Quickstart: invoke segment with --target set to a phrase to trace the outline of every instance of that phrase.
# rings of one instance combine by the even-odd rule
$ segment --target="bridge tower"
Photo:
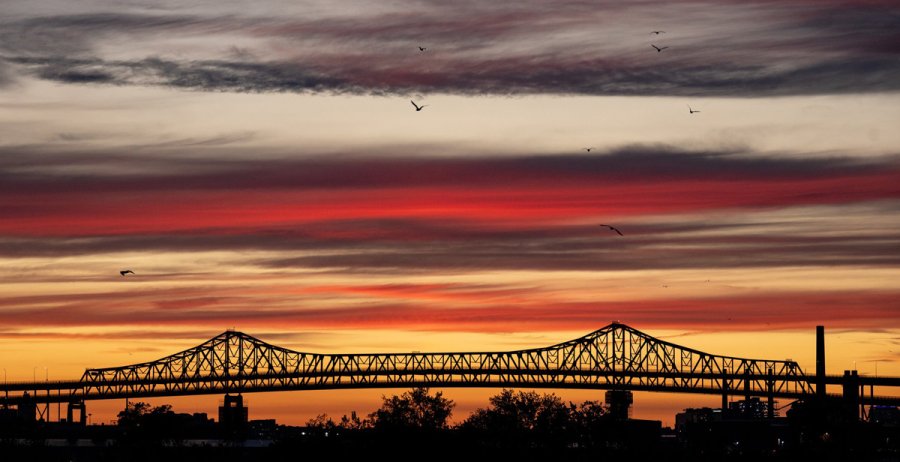
[[[612,420],[621,421],[629,420],[631,416],[631,406],[633,402],[633,395],[631,391],[625,390],[610,390],[605,393],[605,400],[608,406],[608,411]]]

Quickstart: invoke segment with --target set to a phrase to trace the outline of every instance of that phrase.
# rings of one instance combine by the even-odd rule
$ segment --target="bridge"
[[[843,377],[824,375],[824,330],[819,327],[817,375],[806,375],[797,362],[733,357],[710,354],[658,339],[623,324],[614,323],[579,338],[547,347],[503,352],[332,354],[305,353],[279,347],[238,331],[227,331],[195,347],[153,361],[117,367],[87,369],[79,380],[7,383],[0,390],[0,406],[44,405],[49,419],[49,403],[68,403],[84,412],[84,401],[104,399],[322,389],[427,387],[496,387],[567,388],[721,394],[725,408],[729,396],[767,397],[771,414],[774,399],[808,399],[815,395],[823,396],[829,383],[843,386],[842,398],[851,400],[853,405],[900,404],[900,398],[874,396],[874,386],[900,387],[900,377],[864,377],[848,370]]]

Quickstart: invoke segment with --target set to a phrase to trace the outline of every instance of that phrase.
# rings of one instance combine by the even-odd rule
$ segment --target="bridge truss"
[[[614,323],[582,337],[548,347],[504,352],[335,354],[302,353],[273,345],[240,332],[227,331],[195,347],[154,361],[118,367],[86,370],[80,380],[45,384],[21,384],[5,391],[35,390],[33,398],[43,402],[78,401],[98,399],[255,392],[288,390],[425,386],[442,387],[507,387],[641,390],[688,393],[800,398],[814,393],[814,379],[804,375],[797,362],[752,359],[713,355],[657,339],[623,324]]]

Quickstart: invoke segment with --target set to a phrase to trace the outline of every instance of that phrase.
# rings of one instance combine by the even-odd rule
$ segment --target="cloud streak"
[[[87,168],[73,169],[80,162],[78,154],[66,155],[66,169],[56,170],[54,156],[26,165],[15,159],[0,162],[0,211],[0,233],[10,237],[47,236],[83,237],[165,233],[240,234],[242,230],[297,230],[295,236],[316,239],[353,239],[379,233],[380,224],[410,223],[439,234],[444,227],[512,233],[517,229],[571,226],[577,221],[705,211],[721,209],[750,209],[838,204],[897,199],[900,195],[900,169],[892,158],[863,162],[844,159],[755,159],[728,153],[693,153],[637,147],[605,155],[451,159],[383,158],[293,161],[236,161],[232,163],[170,162],[167,170],[117,175],[118,165],[140,164],[142,160],[91,155],[80,158]],[[386,235],[388,239],[416,239],[406,234]],[[135,204],[142,204],[140,217],[133,213]]]
[[[9,313],[12,306],[16,307],[15,316],[6,317],[1,327],[9,334],[21,329],[75,326],[187,326],[217,328],[224,322],[254,328],[272,326],[274,322],[282,329],[365,329],[382,328],[490,332],[565,330],[598,328],[614,318],[643,327],[710,329],[725,327],[749,329],[805,327],[818,321],[845,328],[877,326],[898,320],[900,294],[892,291],[832,291],[827,294],[808,292],[789,292],[709,297],[666,298],[609,302],[572,302],[532,288],[499,289],[487,287],[407,285],[401,288],[394,286],[325,286],[287,292],[259,293],[250,291],[239,296],[240,289],[222,290],[241,299],[238,304],[222,303],[211,306],[204,300],[196,304],[190,302],[204,297],[186,298],[178,310],[159,309],[153,300],[182,296],[191,291],[198,293],[209,289],[139,291],[10,298],[0,297],[0,310]],[[330,303],[320,295],[329,293],[344,303]],[[352,297],[365,297],[365,303],[346,303]],[[243,309],[252,304],[254,310]]]
[[[659,5],[644,1],[626,4],[573,2],[555,2],[552,9],[542,2],[527,2],[514,6],[472,5],[472,9],[458,10],[412,3],[399,11],[312,17],[305,20],[232,15],[108,13],[35,17],[0,23],[4,60],[36,78],[73,84],[155,85],[200,91],[401,94],[432,92],[475,95],[542,94],[722,96],[765,96],[894,91],[900,89],[900,50],[897,46],[900,8],[888,3],[823,2],[814,6],[804,1],[766,2],[689,2]],[[651,50],[646,18],[661,15],[689,30],[675,30],[654,39],[671,47],[662,55]],[[180,57],[167,52],[166,41],[177,36],[182,42]],[[210,39],[235,44],[229,51],[210,49],[205,42]],[[99,49],[114,50],[121,40],[140,43],[127,51],[101,53]],[[419,54],[415,46],[429,44],[429,53]]]
[[[735,214],[684,224],[695,218],[673,215],[619,225],[628,232],[625,239],[605,234],[595,223],[579,225],[530,224],[516,227],[448,221],[437,217],[430,220],[363,220],[317,223],[277,228],[85,237],[0,238],[0,255],[10,258],[57,256],[79,256],[133,252],[257,252],[243,257],[243,263],[265,269],[390,273],[481,271],[618,271],[683,269],[847,266],[896,267],[900,261],[894,250],[900,243],[896,220],[880,218],[895,215],[897,202],[858,208],[846,206],[818,210],[815,219],[800,220],[768,215],[764,212]],[[804,214],[804,209],[787,209],[784,214]]]

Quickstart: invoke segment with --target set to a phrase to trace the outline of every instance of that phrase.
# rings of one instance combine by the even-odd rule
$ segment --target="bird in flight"
[[[427,48],[426,47],[418,46],[418,48],[420,52],[424,52]]]
[[[651,47],[653,47],[658,52],[660,52],[665,49],[670,48],[667,46],[661,47],[661,48],[656,46],[652,44],[651,43]]]
[[[602,224],[599,225],[602,227],[606,227],[613,231],[614,231],[621,236],[623,236],[623,234],[616,228],[610,225]]]
[[[410,101],[415,108],[417,112],[422,110],[423,108],[427,106],[427,105],[418,106],[413,100]]]
[[[697,110],[693,110],[688,104],[690,114],[696,113],[700,113],[702,111]]]
[[[651,34],[658,35],[666,32],[664,31],[658,30],[660,31],[651,31]]]
[[[121,270],[120,273],[121,276],[126,276],[126,274],[136,274],[131,270]]]
[[[586,148],[582,148],[587,152],[591,152],[590,151],[595,148],[591,147],[584,147]]]

